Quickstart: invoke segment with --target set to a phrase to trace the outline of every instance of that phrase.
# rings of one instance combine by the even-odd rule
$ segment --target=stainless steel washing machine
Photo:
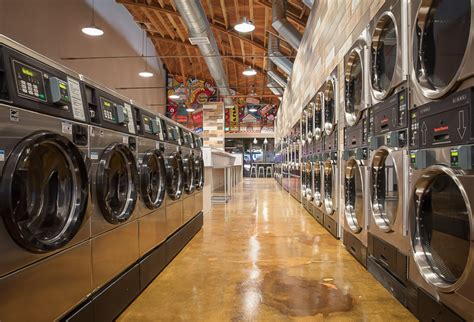
[[[395,93],[387,99],[371,107],[370,120],[373,135],[370,139],[371,158],[369,174],[370,178],[370,207],[371,213],[369,225],[368,246],[368,269],[376,276],[385,276],[382,280],[394,277],[400,283],[400,290],[405,288],[407,281],[407,267],[408,243],[406,216],[406,202],[408,190],[408,135],[407,131],[408,113],[408,100],[407,89]],[[391,292],[405,305],[406,298],[397,296],[396,292]],[[382,271],[374,274],[379,266]],[[388,285],[389,290],[393,287]]]
[[[78,74],[7,38],[0,36],[0,194],[1,203],[0,238],[0,321],[50,321],[58,319],[69,310],[88,296],[92,289],[91,274],[90,218],[87,212],[89,187],[87,161],[88,147],[87,114],[84,107]]]
[[[338,91],[338,84],[337,79],[338,75],[338,71],[337,66],[327,79],[323,86],[324,90],[323,117],[323,126],[325,135],[328,136],[332,134],[336,130],[337,126],[338,118],[338,104],[339,100]]]
[[[323,149],[324,145],[322,141],[314,143],[313,152],[313,166],[312,170],[313,186],[313,195],[312,202],[313,207],[312,215],[322,226],[324,221],[324,197],[323,174]]]
[[[314,141],[319,142],[322,140],[323,129],[324,123],[323,124],[323,119],[324,113],[323,115],[324,95],[324,90],[322,86],[314,98],[313,127],[314,128],[313,133]]]
[[[305,122],[306,124],[306,139],[309,144],[313,143],[314,135],[314,117],[315,103],[312,99],[312,101],[310,101],[305,109],[304,116],[306,120]]]
[[[474,220],[472,206],[474,199],[474,164],[473,160],[474,150],[474,136],[472,116],[474,112],[474,88],[471,87],[457,92],[440,101],[433,102],[423,105],[412,111],[412,122],[410,139],[411,179],[411,188],[409,215],[409,224],[411,253],[409,265],[409,279],[419,287],[418,316],[419,320],[447,321],[474,320]]]
[[[408,72],[408,0],[388,0],[383,4],[370,23],[369,28],[369,32],[371,37],[370,48],[370,92],[372,104],[385,100],[392,94],[401,90],[406,87],[406,83]]]
[[[194,151],[195,159],[194,157],[195,165],[195,170],[194,174],[195,174],[194,180],[196,188],[195,197],[195,215],[203,211],[203,192],[204,186],[205,170],[203,157],[202,146],[203,146],[202,139],[197,133],[193,133],[194,141]]]
[[[368,142],[369,134],[369,121],[368,110],[364,110],[361,122],[354,126],[344,128],[344,146],[342,168],[341,176],[343,176],[344,188],[344,217],[343,242],[346,248],[359,262],[365,266],[367,265],[367,255],[369,211],[369,176],[368,178],[369,156]]]
[[[165,130],[166,138],[164,154],[165,158],[165,163],[167,174],[166,186],[167,188],[167,193],[165,198],[166,204],[167,228],[168,236],[172,234],[184,224],[183,211],[183,202],[182,197],[184,190],[184,169],[183,160],[181,154],[181,149],[182,139],[180,133],[180,128],[178,124],[169,119],[162,118],[163,126]]]
[[[83,84],[87,105],[90,115],[90,125],[89,129],[90,143],[90,157],[91,163],[90,174],[92,203],[89,210],[91,214],[93,285],[96,290],[104,285],[122,272],[139,258],[137,208],[138,190],[139,184],[136,160],[137,145],[136,138],[136,124],[131,104],[127,99],[99,85],[88,79],[84,79]]]
[[[180,129],[183,144],[181,148],[181,152],[182,154],[184,175],[183,179],[184,183],[183,204],[183,218],[184,222],[186,222],[193,218],[197,214],[195,211],[195,194],[196,190],[195,175],[195,158],[194,139],[193,135],[191,131],[182,127]]]
[[[134,110],[137,129],[137,162],[139,173],[139,180],[137,210],[139,225],[139,253],[141,257],[160,244],[167,238],[167,228],[165,206],[164,202],[166,190],[166,171],[163,154],[164,146],[164,136],[161,119],[158,118],[153,114],[141,108],[134,106]]]
[[[367,45],[368,41],[368,31],[365,29],[362,33],[356,40],[344,58],[344,97],[345,121],[348,126],[353,126],[358,123],[362,115],[362,113],[367,107],[370,101],[368,95],[368,49]]]
[[[339,170],[337,129],[332,131],[332,133],[324,138],[324,147],[322,164],[323,178],[323,200],[324,218],[323,220],[324,226],[335,238],[340,238],[341,234],[341,228],[338,208],[339,204]]]
[[[464,89],[474,85],[474,46],[473,42],[474,36],[474,0],[442,1],[430,1],[412,0],[409,9],[411,27],[410,36],[409,62],[410,68],[413,108],[433,100],[438,100],[455,91]]]

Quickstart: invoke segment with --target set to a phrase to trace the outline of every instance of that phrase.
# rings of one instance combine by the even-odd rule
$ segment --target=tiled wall
[[[338,67],[339,80],[342,80],[344,67],[343,62],[344,56],[351,46],[364,30],[385,0],[316,0],[308,21],[304,36],[295,61],[290,81],[284,95],[278,118],[278,126],[276,130],[276,137],[282,137],[289,133],[292,126],[300,119],[302,110],[334,69]],[[343,95],[339,95],[339,109],[343,109]],[[339,93],[343,93],[343,82],[339,81]],[[342,115],[341,111],[337,114]]]
[[[208,146],[214,148],[224,150],[224,104],[221,102],[216,102],[212,103],[205,103],[203,106],[203,134],[204,146]]]

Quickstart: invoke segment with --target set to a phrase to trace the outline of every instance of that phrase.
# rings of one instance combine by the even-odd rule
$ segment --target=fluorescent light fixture
[[[253,106],[249,108],[248,111],[253,113],[259,111]]]
[[[229,109],[236,107],[233,105],[225,105],[224,108]]]
[[[250,66],[249,67],[245,69],[242,73],[243,75],[248,76],[255,76],[257,73],[255,69]]]
[[[193,112],[196,110],[194,108],[190,107],[186,108],[186,111],[189,112]]]
[[[176,99],[180,99],[180,96],[176,94],[172,94],[168,96],[168,98],[178,100]]]
[[[244,33],[253,32],[251,31],[255,30],[255,26],[252,21],[249,20],[245,17],[244,16],[242,22],[234,26],[234,29],[239,32]]]
[[[146,78],[153,77],[154,75],[154,74],[146,70],[144,71],[139,72],[139,76]]]
[[[96,37],[104,34],[103,30],[98,27],[94,25],[90,25],[83,28],[82,27],[82,32],[87,35]]]

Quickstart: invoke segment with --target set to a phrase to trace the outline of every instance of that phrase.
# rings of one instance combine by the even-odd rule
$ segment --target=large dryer
[[[183,145],[181,149],[182,156],[183,160],[184,180],[183,209],[183,218],[184,222],[186,222],[193,218],[196,214],[195,209],[195,199],[196,185],[195,176],[196,160],[194,143],[194,138],[192,132],[184,128],[180,128],[181,134],[183,141]]]
[[[89,141],[87,127],[88,115],[85,110],[78,74],[2,36],[0,40],[0,197],[1,201],[0,242],[0,321],[49,321],[56,320],[81,301],[92,291],[91,268],[90,216],[87,212],[89,189],[88,171],[86,159]]]
[[[89,210],[91,215],[93,283],[95,289],[99,288],[108,282],[136,261],[139,257],[137,209],[138,190],[139,184],[136,157],[137,147],[136,136],[136,123],[130,102],[116,93],[97,84],[86,78],[83,83],[87,105],[90,115],[90,148],[89,155],[91,162],[90,174],[91,186],[91,206]]]
[[[470,0],[425,2],[417,0],[410,3],[410,18],[412,29],[410,35],[411,110],[410,156],[412,173],[409,212],[410,243],[409,278],[418,288],[418,318],[424,320],[474,320],[473,266],[473,222],[471,204],[473,196],[472,188],[472,130],[474,70],[473,29],[474,2]]]

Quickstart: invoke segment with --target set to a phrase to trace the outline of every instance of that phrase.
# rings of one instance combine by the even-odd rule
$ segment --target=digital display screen
[[[104,99],[103,104],[105,107],[110,107],[111,105],[112,104],[108,101],[105,101]]]
[[[67,88],[66,84],[62,83],[60,83],[59,86],[61,89],[67,90]]]
[[[33,71],[30,70],[24,67],[21,68],[22,73],[28,76],[29,76],[33,77],[34,75]]]

